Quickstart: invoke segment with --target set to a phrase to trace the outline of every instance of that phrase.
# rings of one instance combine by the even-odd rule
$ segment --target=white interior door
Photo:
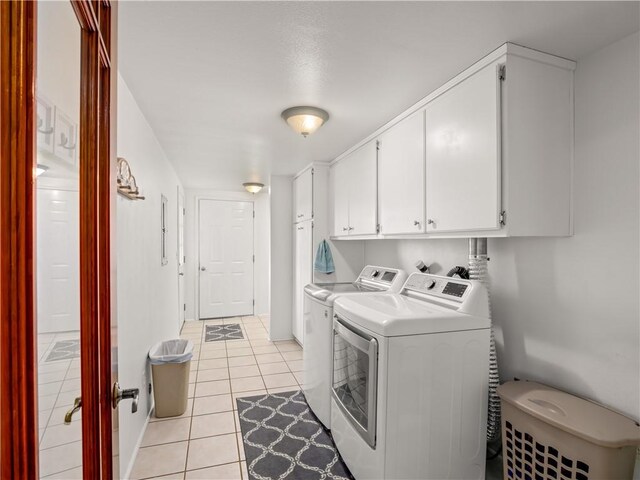
[[[186,307],[184,295],[185,256],[184,251],[184,219],[185,215],[184,200],[184,194],[179,186],[177,189],[177,246],[178,283],[179,309],[178,315],[180,328],[185,320],[185,315]]]
[[[37,275],[38,329],[39,333],[74,331],[79,330],[79,243],[79,203],[77,191],[58,190],[39,188],[37,196],[37,223],[38,239],[42,240],[37,243]]]
[[[253,202],[207,200],[199,201],[199,319],[237,316],[253,314],[254,299],[253,292]]]

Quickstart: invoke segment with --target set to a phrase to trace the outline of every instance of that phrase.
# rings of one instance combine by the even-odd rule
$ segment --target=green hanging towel
[[[329,245],[326,240],[322,240],[319,245],[317,251],[314,265],[314,269],[318,272],[328,274],[334,273],[335,269],[331,251]]]

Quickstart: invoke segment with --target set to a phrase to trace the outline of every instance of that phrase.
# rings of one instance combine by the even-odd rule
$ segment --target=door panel
[[[349,185],[348,162],[349,156],[332,166],[331,171],[333,191],[333,236],[347,235],[349,223]]]
[[[177,237],[178,273],[178,290],[179,300],[178,302],[179,310],[178,314],[179,324],[180,329],[185,320],[186,308],[184,296],[184,276],[185,272],[184,237],[184,218],[185,214],[184,201],[184,194],[179,186],[177,189],[178,206],[177,211]]]
[[[424,124],[424,110],[405,119],[381,135],[378,156],[379,182],[379,219],[382,234],[389,234],[424,233],[424,210],[425,206],[424,187],[425,154],[424,139],[425,135]]]
[[[199,240],[200,264],[199,277],[200,281],[199,318],[214,318],[253,314],[253,203],[210,200],[199,200]]]
[[[312,169],[310,168],[296,178],[294,180],[294,201],[295,209],[294,214],[295,216],[294,223],[312,219],[313,177]]]
[[[427,233],[459,231],[488,230],[499,228],[500,183],[499,84],[497,65],[493,64],[486,67],[435,99],[426,106],[426,193]]]
[[[294,266],[295,270],[294,279],[294,302],[292,332],[294,336],[302,346],[304,339],[304,288],[307,284],[312,283],[313,245],[313,225],[311,220],[294,225],[295,231],[295,257]]]
[[[81,132],[81,28],[70,4],[62,2],[38,2],[38,63],[36,85],[37,95],[46,98],[59,117],[67,119],[64,131],[70,141],[64,142],[55,125],[51,128],[56,147],[51,151],[43,133],[37,146],[37,162],[45,171],[36,178],[37,216],[36,246],[37,250],[36,263],[38,283],[37,300],[40,461],[40,476],[65,475],[74,479],[83,474],[83,423],[81,419],[88,412],[98,413],[97,389],[90,385],[83,386],[80,374],[82,361],[91,356],[91,368],[95,367],[98,356],[97,344],[88,347],[81,337],[81,299],[85,310],[89,300],[94,307],[97,299],[90,291],[97,282],[97,269],[87,269],[88,250],[80,235],[96,231],[98,223],[96,216],[80,223],[81,212],[85,213],[88,200],[85,191],[80,190],[81,174],[84,183],[90,176],[95,193],[96,175],[85,162],[68,162],[68,158],[79,158],[81,148],[86,159],[88,147]],[[84,409],[74,414],[69,425],[64,425],[64,415],[73,407],[75,399],[81,397],[83,387],[95,393],[95,400],[88,400]],[[62,80],[59,71],[62,64],[67,75]],[[99,463],[91,462],[91,471],[99,470]],[[97,332],[98,323],[92,323],[92,328]],[[86,425],[95,425],[90,419],[86,419]]]
[[[37,240],[38,330],[40,334],[79,330],[79,270],[78,242],[79,238],[78,207],[78,193],[76,184],[76,190],[67,189],[37,188]]]
[[[363,146],[343,161],[347,162],[349,197],[349,235],[355,235],[376,234],[377,216],[377,147],[375,141],[371,141]]]

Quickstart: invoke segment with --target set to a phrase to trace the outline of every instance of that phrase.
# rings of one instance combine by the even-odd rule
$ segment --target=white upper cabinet
[[[573,233],[572,195],[574,116],[573,75],[576,62],[508,43],[481,59],[372,134],[333,164],[335,236],[357,235],[361,238],[409,237],[470,237],[567,236]]]
[[[428,233],[495,230],[499,228],[500,203],[500,64],[488,65],[456,85],[426,105],[425,113],[426,123],[426,216]]]
[[[349,183],[349,235],[365,235],[377,233],[377,147],[375,141],[371,141],[354,152],[348,159]]]
[[[424,182],[425,160],[425,139],[424,111],[420,110],[387,130],[379,137],[378,154],[378,182],[379,214],[380,233],[385,235],[396,234],[413,234],[425,232],[425,189]]]
[[[339,236],[348,235],[349,227],[349,184],[348,163],[346,158],[331,167],[331,180],[333,187],[333,236]]]
[[[295,206],[294,213],[294,223],[309,220],[313,218],[313,168],[309,168],[294,179],[294,202]]]
[[[371,141],[347,156],[332,167],[334,227],[333,236],[375,235],[377,230],[377,147],[375,141]]]

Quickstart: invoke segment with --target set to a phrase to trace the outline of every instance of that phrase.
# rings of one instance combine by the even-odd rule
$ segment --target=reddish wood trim
[[[111,121],[110,106],[111,72],[109,66],[102,61],[102,54],[99,70],[99,109],[98,134],[99,142],[98,163],[98,196],[99,200],[98,209],[99,232],[98,247],[99,277],[99,332],[100,384],[101,396],[100,405],[101,453],[102,463],[101,470],[103,479],[113,479],[112,424],[112,408],[111,401],[112,385],[111,370],[112,366],[111,357],[112,353],[111,342],[111,246],[110,237],[112,185],[116,184],[114,173],[115,162],[112,167],[110,129]]]
[[[83,28],[81,34],[81,65],[80,139],[79,161],[80,167],[79,180],[80,202],[79,208],[80,230],[80,282],[81,368],[83,463],[83,478],[100,479],[100,422],[99,316],[99,300],[98,230],[98,115],[99,50],[98,33]]]
[[[37,6],[35,2],[5,1],[0,3],[0,420],[0,478],[38,479],[37,383],[36,372],[37,357],[36,336],[34,250],[35,229],[34,200],[35,135],[34,126],[36,47],[36,20]]]
[[[98,22],[96,12],[94,11],[94,7],[91,1],[85,0],[70,0],[79,22],[82,30],[93,32],[98,30]]]

